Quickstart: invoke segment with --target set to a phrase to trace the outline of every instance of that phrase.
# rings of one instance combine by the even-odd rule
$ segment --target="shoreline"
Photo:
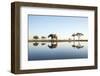
[[[28,40],[28,42],[73,42],[71,41],[78,42],[79,41],[84,42],[88,42],[88,40]]]

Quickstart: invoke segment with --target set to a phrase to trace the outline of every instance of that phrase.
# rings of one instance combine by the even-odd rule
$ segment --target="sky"
[[[70,36],[74,33],[75,33],[79,32],[84,34],[85,35],[81,38],[83,38],[87,39],[88,33],[88,17],[71,16],[52,16],[38,15],[28,15],[28,21],[29,39],[33,39],[33,36],[36,35],[40,37],[43,36],[48,37],[49,34],[57,34],[59,40],[60,39],[73,38]]]

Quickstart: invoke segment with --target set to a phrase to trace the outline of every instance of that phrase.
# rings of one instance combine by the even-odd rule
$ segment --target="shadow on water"
[[[47,44],[48,48],[52,49],[57,48],[57,47],[59,43],[59,42],[55,41],[50,41],[52,42],[48,42],[51,44],[48,44],[45,42],[46,43],[42,42],[43,43],[39,42],[35,42],[34,41],[33,46],[38,46],[39,44],[40,43],[41,43],[41,47],[42,46]],[[80,49],[84,47],[85,46],[80,44],[82,43],[79,41],[77,42],[73,41],[73,44],[71,46],[74,48]],[[61,43],[62,42],[60,42],[60,43]],[[71,43],[71,42],[70,41],[70,43]]]

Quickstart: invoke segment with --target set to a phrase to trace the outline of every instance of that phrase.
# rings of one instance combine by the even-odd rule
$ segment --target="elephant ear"
[[[53,34],[51,34],[47,37],[53,37]]]
[[[52,35],[50,34],[48,37],[50,37]]]

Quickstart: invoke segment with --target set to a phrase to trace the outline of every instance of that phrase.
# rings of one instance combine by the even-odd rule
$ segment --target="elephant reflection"
[[[33,42],[33,46],[38,46],[39,43],[35,42],[34,44]]]
[[[51,49],[56,48],[58,44],[57,41],[55,42],[50,42],[52,43],[49,45],[47,46]]]
[[[81,45],[79,41],[78,42],[77,46],[74,41],[72,47],[79,49],[84,47],[85,46]]]

